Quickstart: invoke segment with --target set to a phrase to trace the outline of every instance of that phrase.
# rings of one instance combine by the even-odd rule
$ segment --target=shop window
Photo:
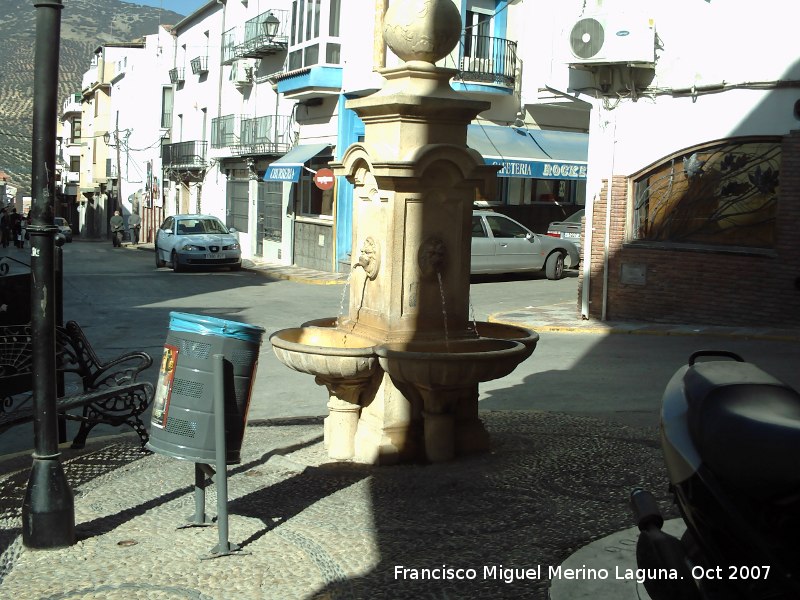
[[[326,190],[322,190],[317,187],[313,180],[313,174],[305,169],[297,185],[298,203],[298,215],[306,217],[332,219],[333,215],[333,208],[335,185],[333,189]],[[314,171],[327,167],[328,158],[323,162],[315,162],[310,164],[310,168]]]
[[[634,192],[631,239],[639,241],[769,249],[773,247],[781,158],[781,147],[779,138],[732,140],[709,147],[690,149],[661,163],[634,181]]]

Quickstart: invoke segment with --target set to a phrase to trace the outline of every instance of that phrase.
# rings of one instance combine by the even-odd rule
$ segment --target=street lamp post
[[[34,341],[33,354],[34,452],[32,466],[22,510],[23,545],[32,548],[59,548],[75,544],[75,520],[73,495],[60,462],[58,443],[56,358],[55,236],[58,229],[54,224],[55,174],[55,150],[60,29],[62,0],[35,0],[36,16],[36,31],[34,76],[32,167],[32,200],[28,230],[31,240],[31,327]]]

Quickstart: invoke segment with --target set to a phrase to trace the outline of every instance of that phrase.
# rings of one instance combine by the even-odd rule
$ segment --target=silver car
[[[568,217],[562,221],[551,222],[548,227],[547,235],[549,236],[568,240],[574,243],[578,249],[579,253],[581,248],[581,240],[583,232],[582,223],[582,219],[585,213],[585,209],[581,209]]]
[[[66,242],[73,242],[73,233],[70,225],[65,218],[61,217],[54,217],[54,223],[58,228],[60,234],[64,235]]]
[[[572,242],[534,233],[521,224],[507,216],[489,210],[474,210],[472,218],[472,243],[471,274],[491,274],[533,271],[543,271],[548,279],[555,280],[563,278],[565,267],[570,268],[577,266],[579,261],[578,250]]]
[[[234,270],[241,269],[241,249],[237,238],[235,229],[226,227],[217,217],[198,214],[181,214],[167,217],[157,231],[155,243],[155,261],[157,269],[163,267],[169,262],[175,272],[194,266],[226,266]]]

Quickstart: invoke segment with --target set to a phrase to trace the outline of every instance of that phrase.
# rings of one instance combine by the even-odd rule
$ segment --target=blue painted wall
[[[339,176],[337,180],[337,209],[336,226],[337,270],[341,270],[339,263],[344,262],[351,264],[352,229],[353,196],[354,186],[345,177]],[[344,153],[350,145],[358,141],[365,133],[364,123],[355,112],[345,107],[346,98],[343,94],[339,96],[337,141],[335,155],[336,160],[340,160]]]

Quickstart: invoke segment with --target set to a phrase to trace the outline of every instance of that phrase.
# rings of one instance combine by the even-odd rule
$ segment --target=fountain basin
[[[500,323],[479,321],[475,323],[477,334],[482,338],[491,338],[516,341],[521,343],[525,346],[527,351],[522,360],[527,359],[534,351],[540,338],[538,333],[532,330],[519,326]]]
[[[330,327],[318,327],[308,326],[281,330],[274,333],[269,337],[274,353],[281,362],[294,370],[325,379],[353,380],[369,378],[377,369],[378,359],[374,352],[374,341]]]
[[[525,345],[514,340],[479,338],[467,340],[456,340],[449,342],[393,342],[374,347],[381,367],[395,380],[428,389],[461,388],[506,376],[529,354]]]

